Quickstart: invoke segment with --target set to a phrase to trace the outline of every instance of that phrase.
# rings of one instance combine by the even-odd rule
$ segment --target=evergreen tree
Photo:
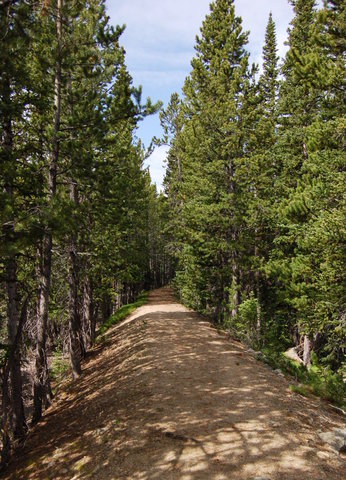
[[[263,72],[257,85],[253,79],[254,69],[249,72],[244,44],[246,40],[231,2],[214,2],[201,30],[202,38],[197,38],[196,55],[192,62],[193,70],[185,83],[183,101],[175,95],[162,115],[166,135],[172,131],[166,180],[166,191],[169,197],[171,216],[169,227],[174,234],[173,247],[178,260],[175,285],[186,303],[219,319],[233,318],[231,323],[241,337],[256,346],[266,343],[283,348],[292,342],[303,343],[304,363],[309,366],[312,347],[321,360],[332,361],[335,368],[340,366],[344,304],[341,293],[341,215],[344,196],[341,186],[344,180],[341,168],[342,115],[343,105],[341,80],[344,76],[343,18],[345,14],[342,2],[326,2],[325,7],[317,14],[314,1],[305,2],[298,0],[293,3],[295,15],[289,29],[289,48],[281,72],[280,84],[274,22],[270,14],[263,52]],[[326,217],[334,233],[326,233]]]
[[[184,127],[175,146],[183,152],[180,162],[183,178],[180,186],[184,203],[183,210],[184,237],[177,277],[177,284],[180,290],[186,292],[185,297],[194,299],[193,306],[212,312],[215,317],[222,317],[228,309],[230,287],[232,291],[232,311],[235,316],[240,299],[240,265],[239,236],[241,221],[241,213],[237,205],[236,166],[238,160],[244,156],[245,128],[248,105],[245,92],[250,88],[250,75],[248,71],[248,55],[244,47],[247,41],[247,33],[242,32],[241,19],[235,15],[233,1],[221,1],[211,2],[210,13],[206,18],[201,29],[201,36],[197,38],[195,49],[196,55],[192,62],[192,71],[184,85]]]
[[[165,228],[165,232],[168,236],[167,241],[167,247],[171,257],[177,261],[183,245],[183,238],[184,224],[182,220],[182,215],[184,204],[183,190],[182,185],[184,181],[184,173],[182,167],[184,146],[181,140],[181,134],[183,130],[184,121],[183,104],[177,93],[171,95],[167,109],[160,112],[160,120],[164,133],[164,144],[169,146],[166,171],[164,180],[165,192],[167,196],[169,207],[167,213],[167,220]]]
[[[7,307],[7,333],[1,323],[1,336],[3,372],[2,385],[2,401],[3,462],[7,461],[12,440],[22,440],[26,430],[21,388],[23,361],[35,349],[36,371],[34,382],[33,423],[37,423],[51,398],[49,356],[55,348],[69,349],[73,377],[80,375],[82,355],[95,338],[97,322],[108,319],[113,310],[131,299],[145,286],[150,287],[152,262],[150,256],[152,249],[149,233],[151,227],[149,209],[158,202],[149,184],[148,173],[142,166],[144,156],[141,145],[134,137],[139,120],[159,110],[160,104],[141,103],[141,88],[134,88],[125,64],[125,52],[118,42],[124,27],[111,28],[105,9],[105,2],[77,0],[70,2],[59,0],[40,3],[17,0],[0,4],[3,48],[0,55],[1,203],[1,280],[7,287],[7,298],[0,294],[0,313]],[[157,276],[158,283],[167,277],[164,271]]]
[[[27,128],[27,105],[33,90],[33,85],[30,81],[25,57],[25,53],[31,41],[30,35],[33,23],[32,2],[15,1],[0,5],[1,50],[0,55],[0,96],[1,180],[0,189],[1,211],[1,275],[6,287],[6,303],[7,333],[4,340],[2,387],[2,439],[3,443],[2,462],[7,461],[11,440],[23,440],[26,430],[22,392],[21,355],[20,344],[22,331],[26,316],[27,302],[24,298],[24,282],[20,282],[19,259],[29,251],[30,224],[32,219],[31,202],[32,195],[35,190],[35,182],[31,177],[35,170],[24,158],[32,152],[32,143],[25,134],[20,133]],[[16,140],[22,136],[21,144]]]
[[[277,49],[276,30],[274,21],[272,17],[272,13],[270,13],[266,29],[265,38],[265,43],[263,49],[263,72],[260,79],[261,100],[266,117],[271,120],[272,131],[268,138],[272,139],[277,119],[277,108],[278,86],[278,81],[279,69],[278,64],[279,58],[277,55]]]
[[[320,359],[328,362],[336,368],[340,366],[343,353],[342,346],[344,342],[343,324],[344,300],[342,289],[343,253],[341,248],[343,231],[342,222],[345,198],[343,185],[345,181],[343,169],[343,147],[342,140],[344,101],[342,93],[342,86],[345,69],[343,59],[345,51],[345,40],[342,48],[339,18],[345,18],[345,6],[328,1],[323,9],[319,12],[314,31],[314,49],[297,57],[296,75],[299,81],[308,83],[310,91],[317,92],[319,107],[313,120],[306,130],[307,158],[302,167],[299,185],[290,197],[288,212],[295,225],[297,247],[292,262],[292,284],[295,288],[294,305],[301,316],[300,327],[305,333],[305,362],[309,364],[309,353],[312,348]]]
[[[289,48],[282,69],[284,77],[280,87],[279,110],[279,124],[278,139],[274,151],[278,179],[276,183],[275,195],[278,200],[276,206],[276,216],[280,218],[279,233],[275,241],[277,246],[272,253],[272,272],[283,288],[277,287],[277,298],[285,301],[282,305],[277,304],[277,315],[282,314],[291,320],[287,331],[297,328],[299,333],[303,333],[302,323],[304,316],[301,306],[302,296],[298,286],[310,281],[302,270],[300,280],[294,259],[300,258],[297,254],[297,238],[300,226],[305,221],[303,212],[295,214],[295,208],[293,199],[299,187],[302,172],[308,159],[306,128],[312,123],[319,105],[319,97],[317,89],[311,87],[307,78],[302,81],[297,74],[299,67],[299,59],[311,54],[315,47],[313,39],[315,25],[314,0],[304,2],[299,0],[293,3],[295,15],[292,21],[289,31]],[[310,345],[306,335],[305,358],[305,363],[309,363]]]
[[[33,423],[35,423],[42,417],[42,405],[45,396],[49,402],[50,393],[49,379],[46,356],[46,343],[50,285],[51,281],[52,253],[53,238],[51,229],[49,225],[45,225],[39,253],[38,295],[37,316],[36,368],[36,376],[34,386],[34,402]],[[46,167],[47,195],[47,208],[51,207],[55,202],[56,193],[57,173],[59,158],[59,138],[61,119],[62,62],[63,28],[63,0],[57,0],[56,8],[47,16],[49,21],[52,14],[56,20],[56,35],[53,49],[54,53],[53,105],[50,141],[49,151],[47,152],[48,160]]]
[[[271,242],[275,235],[275,218],[272,213],[275,208],[275,200],[273,196],[273,184],[275,180],[275,161],[272,150],[276,140],[277,123],[278,77],[279,73],[276,41],[275,24],[270,13],[266,31],[263,52],[263,70],[258,83],[254,88],[252,107],[253,113],[249,122],[253,128],[247,128],[246,155],[242,163],[243,189],[242,201],[245,205],[246,231],[243,242],[247,244],[246,251],[247,263],[245,268],[248,272],[247,277],[247,283],[250,294],[244,298],[245,303],[251,298],[256,308],[256,316],[248,326],[242,329],[242,335],[246,334],[247,340],[259,345],[264,343],[264,329],[263,320],[268,316],[270,309],[270,301],[269,286],[265,276],[265,266],[268,260],[272,246]]]

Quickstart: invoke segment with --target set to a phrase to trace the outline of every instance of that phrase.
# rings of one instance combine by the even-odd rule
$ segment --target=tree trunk
[[[239,306],[240,304],[240,298],[239,277],[239,272],[237,262],[237,256],[236,252],[232,252],[232,285],[233,293],[231,317],[233,318],[237,315]]]
[[[10,440],[9,435],[13,434],[14,439],[23,439],[26,432],[26,426],[22,396],[21,358],[19,349],[14,347],[19,324],[19,318],[17,274],[17,264],[16,255],[11,248],[5,258],[5,272],[7,316],[8,347],[12,354],[9,373],[3,380],[4,399],[5,403],[3,406],[7,424],[4,425],[4,448]],[[11,111],[5,112],[5,116],[2,128],[2,136],[1,141],[4,154],[4,160],[9,166],[14,161],[12,157],[13,149],[13,141],[12,122]],[[15,239],[15,224],[14,211],[12,211],[11,216],[3,226],[2,231],[6,244],[10,245],[14,243]],[[13,175],[5,170],[4,179],[4,192],[13,210],[14,193],[13,190]],[[4,89],[4,96],[5,104],[10,106],[11,102],[11,95],[10,82],[8,81]],[[11,418],[9,419],[6,411],[7,407],[7,401],[8,399],[12,410]],[[10,389],[8,383],[9,378],[11,383]]]
[[[72,371],[72,375],[74,379],[78,378],[81,374],[81,359],[85,352],[85,350],[82,339],[82,332],[78,304],[78,270],[77,247],[77,233],[73,231],[70,237],[69,252],[69,323],[69,342],[70,358]],[[77,207],[78,203],[78,196],[76,183],[72,178],[70,181],[70,199]]]
[[[232,242],[231,264],[232,276],[232,284],[233,294],[231,316],[233,318],[237,315],[240,302],[240,294],[238,257],[238,253],[235,248],[235,244],[237,239],[237,234],[236,227],[234,224],[234,202],[233,197],[235,193],[234,168],[233,159],[230,159],[228,165],[228,190],[232,197],[230,203],[230,220],[232,220],[231,230],[230,234]]]
[[[304,342],[303,361],[304,365],[309,368],[311,365],[311,356],[312,344],[309,336],[308,335],[304,335]]]
[[[11,402],[9,396],[9,372],[7,372],[2,374],[2,407],[1,430],[2,433],[1,438],[2,443],[1,454],[1,468],[5,467],[8,463],[10,459],[11,446],[10,431],[10,410],[9,412]]]
[[[109,318],[111,314],[111,303],[109,295],[105,293],[102,298],[101,303],[101,307],[102,323],[106,322]],[[122,290],[121,295],[121,303],[123,306],[124,302],[124,290]]]
[[[37,423],[40,419],[42,415],[42,405],[45,398],[47,404],[47,398],[46,393],[50,391],[49,384],[49,375],[47,375],[46,344],[48,313],[52,257],[52,235],[47,226],[43,237],[40,262],[40,276],[38,294],[37,321],[36,367],[34,386],[34,399],[33,424]],[[61,85],[62,63],[61,59],[62,39],[62,20],[61,13],[63,0],[58,0],[57,5],[57,51],[54,86],[54,103],[52,149],[49,156],[48,179],[48,202],[51,203],[56,193],[56,185],[57,167],[59,155],[59,140],[58,136],[60,129],[61,101]]]
[[[16,341],[19,323],[18,308],[18,298],[16,272],[16,262],[15,258],[8,258],[6,262],[7,307],[8,321],[8,345],[11,352],[11,357],[9,361],[9,377],[11,382],[10,389],[10,394],[9,398],[12,411],[11,428],[14,440],[21,440],[25,437],[26,431],[26,426],[23,401],[22,396],[21,354]]]
[[[259,343],[261,339],[262,329],[261,306],[260,302],[261,298],[260,277],[258,266],[256,264],[255,279],[255,291],[257,303],[257,313],[256,328],[257,340]],[[259,256],[257,243],[256,245],[254,255],[257,260]],[[258,238],[258,233],[256,228],[256,243],[259,241]]]
[[[15,403],[19,405],[19,414],[23,416],[24,423],[20,425],[21,433],[15,431],[17,418],[16,414],[17,408],[10,399],[14,396],[9,394],[9,378],[17,365],[20,365],[20,358],[18,355],[21,336],[23,327],[25,323],[27,315],[27,310],[28,296],[23,303],[21,313],[17,327],[15,336],[7,352],[7,357],[2,374],[2,413],[1,424],[2,438],[1,461],[1,466],[4,467],[7,465],[10,458],[11,448],[11,438],[22,441],[27,431],[27,427],[24,416],[24,407],[21,394],[19,401]],[[12,382],[11,389],[15,388],[18,392],[18,381]],[[21,373],[19,368],[20,375],[15,378],[20,379],[20,392],[22,387],[21,382]]]
[[[84,343],[86,348],[90,348],[93,344],[95,340],[96,332],[96,324],[95,317],[93,314],[93,294],[92,283],[89,278],[87,273],[84,278],[83,290],[82,307],[83,322],[85,335],[85,339]]]
[[[49,403],[49,395],[50,391],[48,370],[47,366],[46,349],[48,314],[49,295],[51,274],[52,242],[52,238],[51,234],[45,234],[39,252],[39,265],[38,269],[39,275],[38,284],[39,282],[38,292],[37,315],[37,327],[35,365],[34,392],[34,402],[32,423],[34,424],[38,422],[42,416],[43,403]]]

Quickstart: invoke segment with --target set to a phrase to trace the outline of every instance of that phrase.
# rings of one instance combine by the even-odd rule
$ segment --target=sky
[[[135,86],[142,85],[144,101],[148,96],[153,101],[162,100],[166,106],[173,92],[180,93],[185,79],[191,70],[191,60],[194,55],[195,38],[199,33],[202,22],[209,11],[210,0],[106,0],[108,14],[113,25],[126,25],[126,29],[120,40],[126,52],[126,64],[131,75]],[[236,15],[243,18],[243,29],[251,31],[247,48],[251,55],[250,60],[260,65],[266,27],[270,10],[276,25],[278,53],[282,57],[286,50],[284,43],[287,38],[287,28],[293,16],[293,9],[288,0],[235,0]],[[161,190],[165,167],[166,147],[158,147],[146,162],[149,167],[152,180]],[[153,136],[161,137],[161,130],[158,115],[146,118],[140,125],[137,134],[147,148]]]

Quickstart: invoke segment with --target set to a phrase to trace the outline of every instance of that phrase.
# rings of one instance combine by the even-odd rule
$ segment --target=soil
[[[228,338],[200,316],[176,302],[169,288],[152,291],[148,304],[138,309],[125,321],[108,331],[104,344],[94,349],[85,361],[82,377],[76,382],[63,385],[52,407],[47,410],[41,422],[30,433],[25,446],[14,459],[3,477],[7,480],[61,479],[130,480],[249,480],[253,479],[284,480],[344,480],[345,460],[320,439],[317,433],[343,427],[343,418],[325,403],[317,399],[307,399],[289,391],[292,382],[256,359],[245,346]]]

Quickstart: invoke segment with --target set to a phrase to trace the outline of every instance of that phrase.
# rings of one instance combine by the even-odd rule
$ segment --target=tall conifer
[[[248,108],[245,91],[249,88],[248,55],[245,49],[248,34],[242,30],[241,19],[235,15],[234,1],[220,0],[211,3],[210,11],[202,25],[201,34],[196,40],[196,55],[192,62],[192,72],[185,82],[183,108],[186,118],[179,142],[184,145],[181,166],[183,173],[182,189],[184,201],[183,215],[186,232],[178,276],[181,287],[189,298],[194,298],[194,306],[198,302],[200,307],[213,312],[216,317],[222,317],[229,307],[229,296],[231,291],[231,310],[235,316],[240,300],[240,267],[239,234],[241,219],[241,213],[237,207],[236,163],[244,154],[246,108]],[[195,281],[191,278],[191,274],[195,276]],[[186,281],[191,285],[187,289]],[[193,274],[191,268],[195,269]]]

